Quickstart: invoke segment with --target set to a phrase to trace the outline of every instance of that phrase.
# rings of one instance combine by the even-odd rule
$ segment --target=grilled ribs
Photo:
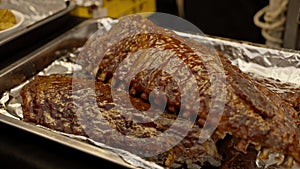
[[[124,113],[139,116],[142,118],[149,118],[138,114],[135,111],[139,110],[144,111],[150,108],[150,104],[143,101],[141,99],[130,97],[131,102],[137,110],[122,110],[122,113],[116,109],[111,96],[110,86],[99,82],[94,83],[93,81],[83,81],[74,79],[70,76],[54,75],[50,76],[38,76],[31,82],[22,89],[21,94],[23,101],[23,107],[24,121],[41,125],[61,132],[89,137],[97,141],[138,154],[143,151],[143,153],[150,151],[159,151],[162,147],[150,145],[146,142],[140,147],[129,142],[125,142],[121,137],[116,137],[116,132],[130,137],[141,138],[153,137],[158,135],[166,130],[173,124],[177,117],[176,115],[165,112],[157,120],[147,123],[137,123],[124,117]],[[218,153],[214,141],[211,139],[202,144],[197,142],[201,129],[196,123],[185,138],[177,145],[164,153],[156,156],[145,158],[163,166],[167,166],[173,168],[181,168],[185,166],[202,166],[205,164],[220,166],[221,162],[221,157]],[[181,134],[181,126],[177,126],[177,130],[171,133],[170,137],[174,138]],[[173,139],[167,139],[165,140],[160,140],[162,145],[167,144]],[[96,106],[89,101],[94,99],[96,100]],[[120,100],[127,99],[120,97]],[[73,89],[78,87],[78,91]],[[184,120],[181,124],[184,125]]]
[[[24,120],[45,126],[59,131],[91,137],[97,141],[108,143],[112,146],[128,150],[127,146],[124,147],[124,141],[117,138],[113,129],[124,135],[140,138],[154,137],[167,130],[176,118],[184,118],[192,116],[194,99],[185,95],[193,92],[199,95],[199,108],[196,112],[197,122],[186,137],[178,145],[166,152],[148,159],[172,168],[183,167],[199,167],[208,163],[215,166],[220,166],[220,157],[214,143],[229,134],[235,138],[235,148],[246,154],[248,145],[254,146],[262,152],[260,158],[267,158],[269,151],[285,155],[287,166],[291,166],[292,158],[300,163],[298,130],[297,126],[299,122],[297,113],[291,106],[265,87],[253,81],[236,67],[232,65],[227,58],[210,47],[179,36],[172,32],[159,27],[137,15],[122,18],[107,34],[90,38],[79,56],[78,62],[93,79],[85,80],[56,75],[48,77],[38,77],[23,88],[21,93],[23,101]],[[212,105],[215,94],[223,91],[214,91],[212,77],[224,74],[226,78],[214,78],[215,82],[226,83],[224,90],[226,94],[225,100],[217,100],[216,108],[221,110],[223,114],[214,135],[203,144],[196,142],[201,132]],[[160,107],[166,99],[167,106],[165,111],[156,121],[147,123],[135,123],[122,116],[130,117],[134,111],[137,118],[148,119],[142,114],[138,115],[138,110],[147,110],[151,107]],[[111,90],[116,90],[129,88],[131,102],[137,110],[130,109],[119,110],[113,100]],[[95,105],[87,108],[83,105],[90,100],[95,101]],[[160,148],[153,146],[144,146],[143,149],[151,151]],[[181,74],[186,67],[190,70],[191,74]],[[161,97],[161,93],[156,96],[153,91],[160,91],[167,97]],[[116,97],[120,101],[128,99],[121,95]],[[215,124],[214,119],[209,119],[206,124]],[[181,134],[173,132],[170,136],[175,138]],[[129,149],[133,153],[139,154],[139,149]],[[175,58],[181,60],[180,64],[171,61]],[[181,103],[182,97],[187,97],[187,102]],[[170,144],[165,140],[161,140],[163,144]],[[189,81],[195,79],[196,85]],[[177,115],[183,110],[182,117]],[[190,86],[182,90],[181,86]],[[74,91],[74,87],[80,89]],[[225,105],[224,110],[221,105]]]
[[[256,82],[266,87],[278,95],[284,100],[292,105],[294,109],[300,113],[300,91],[299,86],[296,85],[296,84],[284,82],[270,78],[266,78],[255,76],[251,76],[252,79]]]
[[[137,15],[122,18],[109,32],[104,35],[95,37],[87,42],[84,49],[79,56],[80,62],[83,66],[97,81],[101,81],[105,83],[111,83],[114,88],[129,88],[131,94],[147,100],[151,91],[158,90],[162,91],[166,95],[168,108],[175,113],[179,111],[179,106],[185,113],[188,117],[190,109],[194,106],[188,102],[182,105],[180,101],[182,96],[186,93],[192,93],[189,91],[180,90],[179,87],[184,85],[189,86],[200,95],[200,107],[197,114],[199,124],[203,126],[212,104],[213,92],[220,94],[223,92],[227,93],[225,100],[218,100],[220,104],[215,105],[217,109],[225,105],[221,120],[216,131],[221,137],[230,134],[241,140],[236,146],[237,149],[246,153],[247,147],[250,143],[262,149],[264,156],[270,152],[278,152],[287,156],[289,162],[291,157],[300,162],[300,152],[298,146],[299,142],[297,125],[299,124],[297,113],[291,106],[275,94],[263,86],[252,81],[249,76],[240,71],[237,67],[233,66],[229,60],[219,52],[210,47],[188,39],[183,38],[170,31],[166,30],[155,25],[152,22]],[[170,60],[174,58],[180,58],[192,73],[192,75],[180,74],[184,66],[175,64]],[[212,86],[211,78],[216,81],[225,82],[227,87],[222,91],[216,91]],[[225,79],[220,79],[209,76],[225,73]],[[172,80],[177,72],[183,78],[178,81]],[[174,74],[164,71],[162,67],[168,67],[168,65]],[[193,86],[190,81],[194,76],[198,86]],[[139,72],[135,70],[140,67],[147,67]],[[209,124],[215,124],[214,120],[206,122]],[[152,63],[146,62],[150,60],[154,60]],[[161,66],[155,65],[159,63]]]

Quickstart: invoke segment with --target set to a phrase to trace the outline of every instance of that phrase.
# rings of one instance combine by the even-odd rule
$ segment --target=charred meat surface
[[[72,79],[68,77],[63,78],[58,75],[51,76],[38,76],[32,81],[28,84],[23,87],[21,92],[24,121],[42,125],[49,128],[71,134],[82,135],[86,135],[81,125],[77,119],[77,115],[73,112],[77,112],[77,107],[72,103],[72,99],[70,96],[72,89],[70,85],[65,85],[72,83]]]
[[[255,162],[256,161],[257,153],[258,153],[253,146],[249,146],[247,150],[247,154],[244,154],[238,151],[233,148],[238,142],[238,140],[234,138],[231,137],[233,136],[226,136],[224,139],[219,141],[218,143],[218,147],[220,151],[220,153],[223,157],[223,159],[222,166],[219,168],[224,169],[258,169],[258,168]]]
[[[256,146],[250,145],[247,149],[247,154],[244,154],[238,151],[233,148],[238,142],[239,140],[231,136],[226,136],[223,140],[219,140],[217,144],[218,148],[218,149],[223,157],[222,165],[219,169],[258,169],[262,168],[271,169],[283,169],[287,167],[285,166],[281,166],[276,164],[277,162],[280,163],[280,159],[276,159],[279,161],[273,161],[272,164],[268,164],[267,166],[257,166],[257,158],[258,152],[255,147]]]
[[[180,138],[184,134],[183,129],[186,121],[182,119],[192,116],[193,108],[195,101],[200,105],[195,113],[197,120],[186,136],[174,147],[158,155],[146,159],[171,168],[197,168],[209,166],[220,166],[221,158],[215,144],[221,138],[230,135],[235,139],[230,142],[224,142],[220,148],[229,147],[231,154],[223,159],[223,168],[234,166],[238,167],[250,165],[254,165],[252,160],[248,161],[244,158],[253,158],[260,150],[263,154],[262,158],[268,158],[268,152],[280,153],[285,156],[290,167],[292,157],[296,162],[300,162],[298,130],[297,126],[299,122],[297,113],[291,105],[263,85],[254,81],[247,75],[231,64],[227,58],[213,48],[179,36],[172,32],[159,27],[137,15],[122,18],[110,31],[103,35],[93,37],[89,39],[79,57],[79,62],[92,79],[88,80],[73,78],[69,76],[53,75],[45,77],[37,77],[23,88],[21,92],[23,103],[24,121],[41,125],[59,131],[67,133],[86,136],[100,142],[138,154],[154,151],[158,151],[163,148],[154,144],[142,143],[140,147],[127,140],[122,136],[127,136],[131,138],[150,138],[155,137],[170,129],[175,120],[183,121],[176,128],[180,130],[168,132],[168,138]],[[214,119],[207,120],[211,108],[214,100],[215,107],[223,114],[216,130],[212,137],[202,144],[198,142],[199,136],[205,124],[216,125]],[[140,113],[156,106],[160,107],[166,101],[166,110],[153,122],[149,114]],[[128,89],[128,95],[116,95],[113,99],[111,91],[119,89]],[[133,106],[133,109],[115,103],[116,99],[120,103],[128,98]],[[288,100],[295,107],[299,102],[297,94]],[[159,142],[163,145],[171,145],[172,139],[160,139]],[[226,92],[225,98],[220,100],[217,95]],[[137,118],[150,122],[144,123],[134,122]],[[213,84],[225,84],[224,88],[219,88]],[[199,98],[190,96],[191,92],[197,94]],[[188,96],[186,102],[182,103],[182,98]],[[184,112],[182,116],[177,115],[180,111]],[[253,146],[260,149],[254,151]],[[156,95],[157,91],[161,92]]]
[[[131,102],[136,109],[125,109],[121,112],[115,108],[111,94],[110,86],[101,82],[87,81],[72,79],[72,76],[52,75],[50,76],[38,76],[21,90],[21,94],[23,101],[24,121],[41,125],[62,132],[86,136],[98,141],[117,148],[121,148],[132,152],[138,154],[142,151],[146,152],[159,150],[162,147],[154,146],[146,142],[139,147],[139,145],[131,145],[131,142],[124,142],[123,137],[118,136],[116,133],[130,137],[141,138],[155,137],[169,128],[173,124],[177,117],[176,115],[165,112],[156,120],[148,123],[138,123],[126,118],[126,115],[137,116],[141,118],[147,118],[149,117],[137,114],[137,110],[146,110],[150,108],[150,105],[138,98],[130,97]],[[197,142],[201,129],[196,123],[183,140],[173,148],[161,154],[146,158],[163,166],[174,168],[181,168],[185,166],[196,166],[200,167],[205,164],[217,166],[221,166],[221,157],[218,153],[214,142],[211,138],[202,144]],[[181,133],[180,124],[175,131],[170,133],[170,138],[177,138]],[[162,144],[171,144],[172,139],[160,140]],[[120,100],[127,99],[120,96]],[[95,104],[90,100],[95,100]]]
[[[278,80],[270,78],[267,78],[255,76],[251,76],[251,78],[258,83],[266,87],[281,97],[282,99],[291,104],[296,111],[300,112],[300,89],[298,85],[292,83],[282,82]]]
[[[300,160],[298,130],[297,126],[299,123],[297,112],[287,103],[275,94],[265,87],[252,81],[249,76],[240,71],[237,67],[233,66],[229,60],[223,55],[212,48],[181,37],[172,32],[159,27],[155,25],[147,19],[143,19],[137,15],[130,16],[122,18],[107,34],[99,36],[89,40],[79,57],[84,68],[92,73],[96,80],[107,83],[111,82],[113,87],[119,87],[123,85],[130,88],[130,93],[147,100],[150,92],[158,88],[167,96],[168,109],[176,113],[180,104],[181,106],[180,97],[187,93],[191,93],[191,91],[180,90],[177,86],[192,86],[191,88],[200,95],[200,107],[197,114],[199,124],[203,125],[211,107],[213,96],[213,92],[226,92],[226,98],[223,100],[218,100],[217,106],[223,113],[221,120],[218,125],[216,132],[222,135],[230,134],[240,140],[235,148],[245,153],[249,144],[257,145],[264,151],[277,152],[286,156],[294,158],[298,163]],[[212,87],[211,74],[225,74],[225,79],[212,79],[227,83],[225,89],[217,91]],[[176,81],[172,80],[174,74],[181,72],[186,65],[193,74],[183,74],[180,81]],[[171,60],[177,57],[184,62],[184,66],[175,64]],[[192,105],[188,103],[182,106],[184,112],[189,112]],[[173,70],[173,74],[162,71],[162,67],[169,67]],[[144,67],[150,66],[150,69],[140,69],[143,71],[138,72],[130,68]],[[193,76],[196,80],[197,86],[192,85],[190,80]],[[135,75],[133,79],[127,77],[128,74]],[[206,121],[214,125],[214,121]],[[149,64],[148,60],[152,61],[155,57],[155,60]],[[222,105],[225,105],[224,110],[221,110]],[[159,63],[161,66],[155,65]]]

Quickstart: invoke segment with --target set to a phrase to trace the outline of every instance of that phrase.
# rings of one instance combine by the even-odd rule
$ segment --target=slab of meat
[[[137,123],[129,119],[125,118],[125,115],[139,116],[141,118],[149,118],[135,112],[139,110],[144,111],[150,108],[149,104],[137,98],[130,97],[131,102],[136,109],[120,111],[116,109],[111,96],[110,86],[101,82],[73,80],[71,76],[52,75],[50,76],[38,76],[21,90],[21,94],[23,102],[22,107],[23,107],[24,121],[30,122],[44,126],[48,128],[66,133],[80,135],[89,137],[97,141],[138,154],[150,151],[159,151],[163,146],[154,146],[146,142],[141,145],[134,145],[129,141],[127,142],[115,133],[137,138],[143,138],[154,137],[160,134],[166,130],[173,124],[177,117],[176,115],[165,112],[157,120],[147,123]],[[185,166],[194,166],[199,167],[205,165],[221,166],[221,157],[218,153],[214,141],[210,139],[201,144],[197,142],[202,128],[195,124],[184,139],[172,148],[161,154],[146,159],[153,161],[163,166],[167,166],[173,168],[181,168]],[[171,138],[181,137],[181,125],[179,125],[175,131],[169,133]],[[172,139],[159,140],[161,145],[167,144],[171,144]],[[91,101],[95,100],[95,105]],[[121,97],[118,99],[127,99]],[[182,121],[182,126],[184,125],[184,121]]]
[[[97,36],[89,40],[79,57],[80,62],[83,66],[97,81],[101,81],[106,83],[111,82],[115,89],[122,88],[124,89],[129,88],[131,94],[142,98],[151,101],[150,96],[151,91],[160,90],[166,96],[168,109],[176,113],[180,110],[185,111],[184,116],[189,116],[193,106],[190,102],[186,102],[182,106],[181,98],[186,97],[185,93],[199,93],[200,99],[196,100],[200,106],[197,113],[199,125],[203,125],[213,104],[213,99],[217,98],[218,94],[226,93],[225,99],[217,100],[214,104],[214,108],[223,114],[216,131],[220,135],[230,134],[239,139],[239,143],[235,147],[239,150],[246,153],[247,147],[250,143],[262,148],[262,158],[266,158],[269,152],[277,152],[287,156],[287,160],[290,166],[291,157],[300,163],[300,157],[298,131],[297,125],[299,124],[297,113],[291,106],[265,87],[254,82],[245,74],[240,71],[237,67],[233,66],[227,58],[210,47],[202,45],[197,42],[180,37],[171,31],[166,30],[155,25],[148,20],[144,19],[137,15],[122,18],[109,32],[104,35]],[[223,83],[227,84],[223,89],[212,87],[212,82]],[[193,74],[182,74],[186,65]],[[205,123],[213,125],[216,123],[214,117]],[[187,91],[179,89],[182,86],[189,86]],[[184,65],[172,61],[178,59],[182,61]],[[196,87],[190,80],[194,78],[196,81]],[[224,78],[218,78],[218,75],[226,74]],[[159,104],[161,97],[156,102],[154,96],[154,103]],[[193,103],[194,97],[189,100]],[[172,72],[164,71],[164,68]],[[225,105],[224,110],[222,106]]]
[[[294,109],[300,113],[300,89],[298,85],[290,83],[285,82],[285,83],[275,79],[259,77],[255,76],[251,76],[252,79],[256,82],[266,87],[278,95],[284,100],[292,105]]]

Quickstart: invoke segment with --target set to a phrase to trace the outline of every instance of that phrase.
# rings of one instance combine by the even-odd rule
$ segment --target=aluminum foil
[[[215,49],[220,51],[231,60],[233,64],[239,67],[243,72],[257,76],[272,79],[276,79],[282,82],[300,85],[300,51],[287,51],[284,49],[280,50],[276,49],[267,48],[260,46],[252,45],[245,42],[236,42],[222,39],[218,38],[206,37],[179,32],[175,32],[182,36],[190,38],[200,42],[204,42],[208,43],[214,47]]]
[[[147,161],[133,154],[123,150],[114,148],[93,140],[87,137],[69,134],[53,130],[40,125],[35,126],[40,127],[58,134],[62,135],[92,144],[106,150],[113,152],[121,157],[126,162],[130,164],[135,167],[146,168],[158,169],[162,169],[162,167],[152,162]],[[28,80],[22,84],[14,88],[9,91],[3,93],[2,97],[0,99],[0,114],[8,116],[15,119],[22,120],[23,118],[23,114],[21,104],[22,102],[20,94],[21,89],[28,83],[34,79],[34,77]],[[61,58],[55,61],[50,65],[36,75],[44,76],[48,76],[52,74],[60,74],[65,75],[72,74],[73,72],[82,70],[81,66],[75,63],[74,59],[77,57],[82,48],[78,48],[76,51],[70,52]]]
[[[52,15],[58,12],[67,8],[67,6],[65,0],[52,0],[48,1],[42,0],[1,0],[0,7],[0,8],[11,9],[21,12],[25,17],[25,20],[21,27],[26,27],[31,25]]]
[[[189,34],[180,32],[175,32],[180,35],[201,42],[205,41],[230,58],[233,64],[237,65],[241,70],[256,78],[256,77],[275,80],[279,83],[288,83],[294,88],[300,88],[300,51],[289,51],[272,49],[240,42],[236,42],[215,38]],[[13,118],[21,120],[23,117],[21,105],[20,91],[24,85],[33,80],[29,78],[26,82],[4,93],[0,99],[0,113]],[[113,152],[117,154],[130,164],[136,167],[147,168],[163,168],[153,163],[146,161],[139,157],[128,152],[110,147],[85,137],[68,134],[51,130],[52,129],[45,128],[50,131],[79,140],[86,141],[94,145]],[[75,51],[70,52],[61,58],[55,61],[49,66],[39,73],[37,75],[64,74],[71,74],[75,71],[81,71],[81,66],[74,63],[75,59],[83,48],[79,48]],[[114,23],[119,21],[108,18],[99,20],[99,29],[98,33],[104,33],[110,29]],[[270,160],[264,162],[260,161],[256,161],[257,165],[263,168],[276,163],[276,154],[270,154]],[[294,168],[299,168],[299,166],[294,165]],[[43,126],[37,126],[44,128]]]

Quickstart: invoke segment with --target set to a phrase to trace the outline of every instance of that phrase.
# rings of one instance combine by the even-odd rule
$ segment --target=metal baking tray
[[[38,21],[34,23],[24,27],[21,28],[23,29],[18,29],[15,31],[9,32],[9,34],[0,38],[0,46],[1,46],[23,35],[35,29],[60,17],[67,14],[68,13],[76,7],[76,3],[75,0],[65,0],[66,6],[66,8],[65,9],[53,14],[46,18]]]
[[[20,84],[31,77],[32,77],[42,70],[59,57],[64,54],[63,52],[79,47],[83,46],[88,37],[92,35],[97,29],[97,20],[91,20],[85,22],[81,24],[54,40],[50,42],[43,47],[28,55],[24,57],[10,66],[0,70],[0,94]],[[16,127],[29,132],[46,138],[70,147],[109,161],[118,164],[123,167],[130,168],[135,168],[125,162],[117,155],[111,152],[81,141],[61,135],[22,121],[14,119],[4,115],[0,114],[0,122]],[[57,51],[61,51],[63,53],[58,54]]]
[[[102,19],[96,20],[87,20],[61,36],[50,42],[34,52],[22,58],[13,64],[1,70],[0,71],[0,95],[4,92],[8,91],[14,87],[19,85],[34,76],[60,57],[64,55],[64,51],[68,51],[83,46],[88,38],[94,34],[99,28],[99,24]],[[251,72],[254,69],[245,69],[249,67],[247,64],[248,63],[257,63],[265,68],[267,73],[271,71],[277,72],[282,70],[281,67],[283,68],[287,67],[288,70],[297,70],[295,75],[290,75],[286,81],[292,81],[296,79],[298,84],[300,84],[300,80],[298,72],[300,72],[300,51],[270,49],[263,46],[245,43],[243,42],[234,42],[230,40],[208,37],[211,43],[219,50],[226,51],[231,60],[235,61],[238,66],[244,65],[245,71]],[[84,142],[71,138],[65,136],[25,122],[11,118],[7,116],[0,114],[0,122],[22,129],[73,148],[96,156],[103,159],[128,167],[133,168],[133,166],[126,163],[122,158],[115,154]],[[177,32],[179,35],[197,40],[201,40],[200,36]],[[247,63],[238,62],[244,59]],[[289,66],[292,66],[296,69],[289,69]],[[261,66],[259,70],[264,70]],[[109,23],[108,26],[112,26]]]

